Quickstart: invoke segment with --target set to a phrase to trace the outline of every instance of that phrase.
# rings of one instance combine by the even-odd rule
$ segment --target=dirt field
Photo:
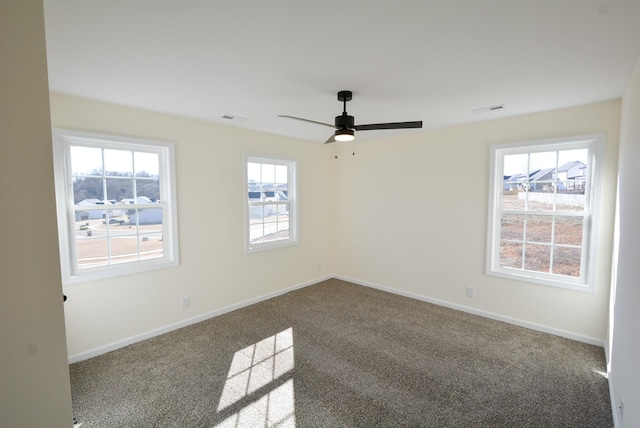
[[[580,276],[581,247],[582,241],[583,221],[582,217],[564,216],[556,216],[552,225],[553,217],[545,215],[538,215],[533,214],[526,217],[520,215],[508,214],[502,216],[501,223],[500,267],[522,268],[523,250],[525,257],[524,269],[533,271],[567,275],[575,277]],[[517,195],[511,195],[503,197],[503,207],[507,209],[523,209],[522,201],[517,199]],[[549,204],[534,203],[528,206],[532,209],[550,209]],[[558,210],[576,211],[577,207],[558,206]],[[552,238],[552,231],[555,245],[551,246]],[[523,238],[526,230],[526,243]],[[521,242],[504,242],[506,240]],[[553,269],[549,269],[553,261]]]
[[[140,260],[156,258],[163,256],[162,225],[140,225],[138,229],[139,234],[136,233],[136,226],[127,224],[103,224],[103,220],[90,220],[76,223],[77,248],[76,248],[79,267],[94,267],[108,264],[109,244],[111,252],[111,264],[130,262],[138,260],[138,242],[140,246]],[[81,230],[81,226],[86,227],[88,222],[88,228]],[[109,230],[107,235],[107,226]]]

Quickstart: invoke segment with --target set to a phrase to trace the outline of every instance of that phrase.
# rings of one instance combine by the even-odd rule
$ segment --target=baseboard
[[[291,291],[306,287],[331,278],[331,274],[323,277],[299,284],[254,298],[208,312],[171,324],[143,333],[136,335],[79,353],[68,357],[69,364],[81,361],[107,353],[129,345],[194,324],[201,322],[220,315],[240,309],[247,306],[285,294]]]
[[[68,357],[69,364],[92,358],[117,349],[206,320],[289,292],[298,289],[315,284],[328,279],[335,278],[376,289],[465,312],[539,331],[598,346],[604,347],[604,341],[592,337],[581,335],[547,326],[489,312],[470,307],[432,298],[382,285],[340,275],[328,275],[319,278],[241,302],[208,312],[165,326],[82,352]]]
[[[399,295],[465,312],[508,323],[574,340],[602,347],[605,345],[604,341],[599,339],[563,330],[540,324],[530,322],[462,305],[428,297],[414,293],[408,292],[390,287],[340,275],[334,275],[335,278]]]

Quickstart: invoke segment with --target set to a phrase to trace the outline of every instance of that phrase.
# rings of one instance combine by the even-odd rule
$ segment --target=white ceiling
[[[330,123],[343,110],[335,95],[338,90],[353,90],[354,98],[346,107],[358,124],[422,120],[426,129],[547,110],[617,98],[622,95],[640,51],[640,0],[317,0],[44,0],[50,86],[53,91],[324,143],[333,131],[327,127],[276,117],[285,114]],[[359,131],[357,139],[384,137],[407,131]],[[479,114],[472,110],[504,103],[505,109]],[[223,114],[247,118],[244,122],[222,119]]]

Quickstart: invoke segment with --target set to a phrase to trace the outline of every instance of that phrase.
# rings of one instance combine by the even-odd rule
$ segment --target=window
[[[58,129],[53,129],[53,138],[56,197],[63,284],[72,284],[177,265],[178,261],[173,150],[173,143],[160,142]]]
[[[578,290],[593,291],[596,247],[597,201],[601,171],[604,135],[590,135],[570,138],[524,143],[491,146],[491,182],[488,242],[487,274]]]
[[[246,155],[246,188],[247,196],[246,217],[247,221],[246,244],[248,252],[296,244],[298,243],[297,233],[296,165],[295,161],[260,156]]]

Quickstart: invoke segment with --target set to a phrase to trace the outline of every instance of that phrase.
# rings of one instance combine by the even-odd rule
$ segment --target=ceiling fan
[[[352,99],[352,91],[338,91],[337,97],[340,102],[343,102],[343,112],[340,116],[336,116],[334,125],[322,122],[286,115],[280,115],[277,117],[283,117],[335,128],[335,132],[324,144],[331,143],[338,141],[352,141],[354,138],[355,131],[378,130],[416,128],[422,128],[422,121],[400,122],[372,124],[354,125],[354,117],[347,114],[346,109],[346,103]]]

